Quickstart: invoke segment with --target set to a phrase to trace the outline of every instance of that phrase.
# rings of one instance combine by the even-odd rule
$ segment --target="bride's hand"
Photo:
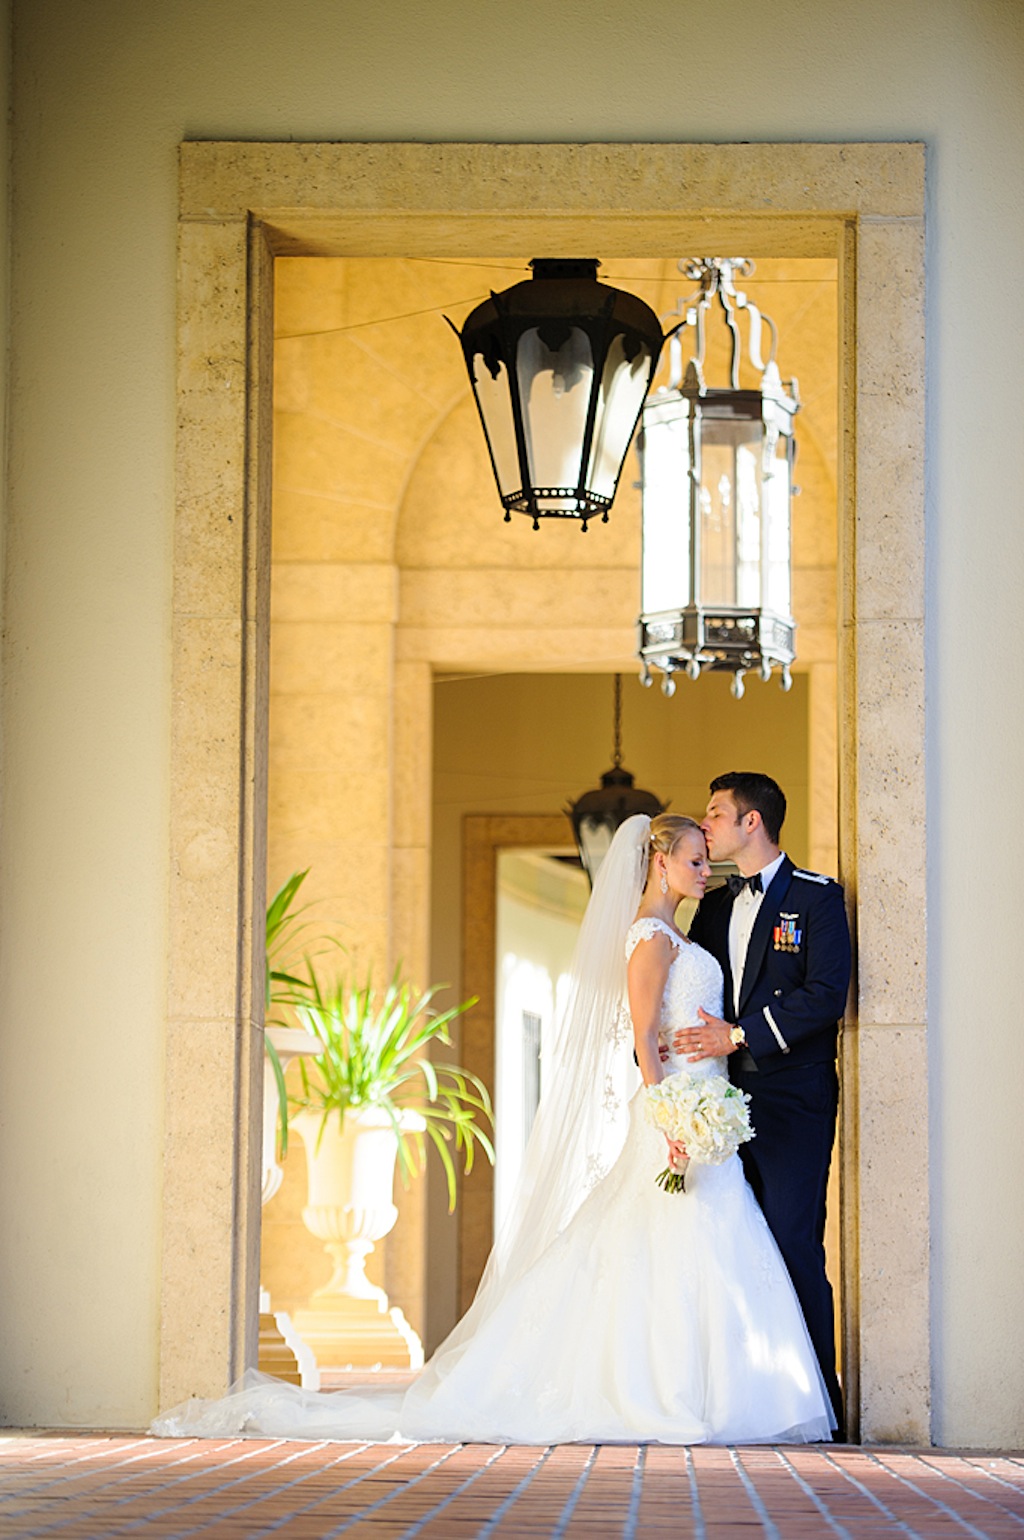
[[[672,1139],[665,1135],[669,1153],[668,1158],[669,1167],[674,1170],[682,1169],[688,1160],[685,1144],[681,1141]]]

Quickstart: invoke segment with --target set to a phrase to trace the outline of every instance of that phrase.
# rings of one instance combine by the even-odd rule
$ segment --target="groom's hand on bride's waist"
[[[723,1057],[735,1051],[738,1044],[733,1041],[731,1024],[698,1008],[701,1021],[693,1026],[677,1030],[673,1035],[673,1046],[677,1053],[686,1055],[690,1062],[698,1062],[709,1057]]]

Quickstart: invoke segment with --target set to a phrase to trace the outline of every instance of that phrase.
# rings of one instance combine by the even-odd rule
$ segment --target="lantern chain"
[[[617,673],[614,677],[614,721],[613,732],[614,736],[613,765],[615,769],[620,769],[622,764],[621,735],[622,689],[622,675]]]

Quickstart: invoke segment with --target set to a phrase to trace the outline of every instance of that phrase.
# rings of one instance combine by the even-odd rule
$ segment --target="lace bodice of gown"
[[[692,1063],[684,1056],[676,1056],[672,1043],[672,1034],[681,1028],[701,1024],[697,1011],[700,1006],[710,1014],[721,1017],[723,1009],[723,973],[718,961],[697,944],[685,941],[666,923],[654,917],[644,917],[634,922],[627,933],[625,949],[627,962],[639,942],[649,940],[658,933],[665,933],[675,948],[675,955],[670,966],[662,1003],[660,1038],[669,1050],[670,1058],[665,1067],[667,1072],[685,1071],[699,1078],[726,1072],[726,1059],[707,1059]]]

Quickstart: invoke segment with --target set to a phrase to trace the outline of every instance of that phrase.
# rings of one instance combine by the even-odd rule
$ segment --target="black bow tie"
[[[761,873],[759,872],[747,877],[739,875],[729,875],[726,879],[727,886],[734,898],[740,894],[746,886],[753,895],[763,892],[763,887]]]

